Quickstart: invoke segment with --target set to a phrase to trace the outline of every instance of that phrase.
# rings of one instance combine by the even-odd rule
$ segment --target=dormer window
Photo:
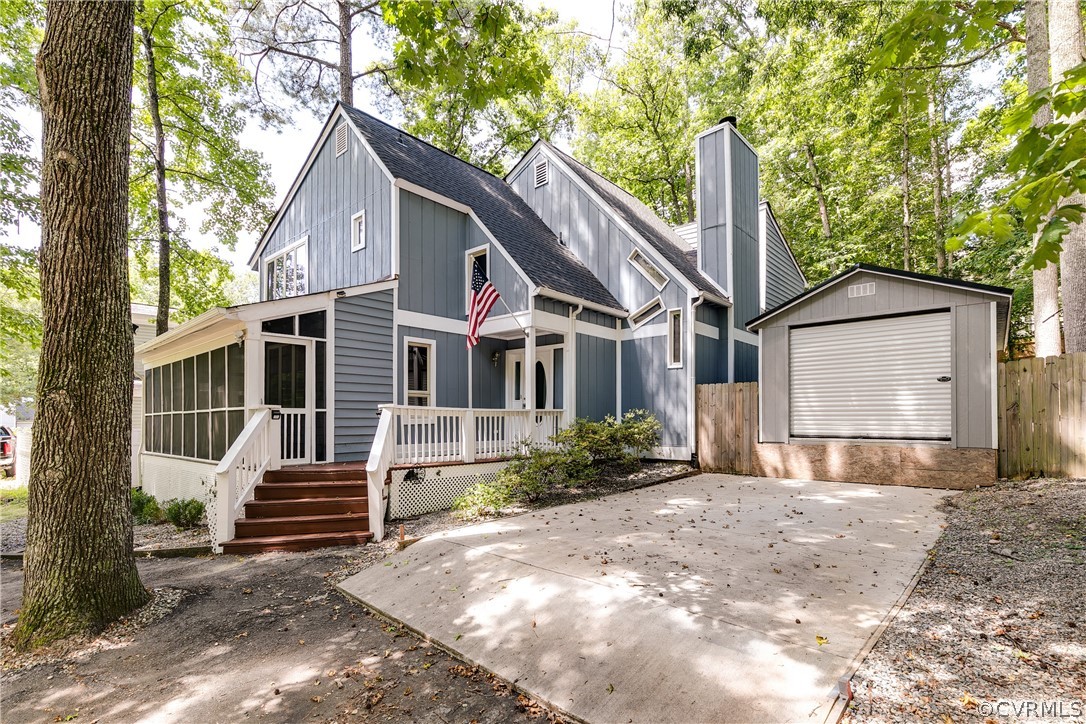
[[[534,184],[536,188],[546,184],[549,182],[549,163],[547,159],[541,157],[536,160],[534,167]]]
[[[336,127],[335,132],[335,139],[336,155],[337,157],[345,153],[347,149],[347,139],[348,141],[347,125],[344,122]]]

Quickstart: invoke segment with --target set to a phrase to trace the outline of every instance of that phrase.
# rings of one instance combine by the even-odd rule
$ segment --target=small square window
[[[351,220],[351,248],[352,252],[361,250],[366,247],[366,222],[365,209],[355,214]]]

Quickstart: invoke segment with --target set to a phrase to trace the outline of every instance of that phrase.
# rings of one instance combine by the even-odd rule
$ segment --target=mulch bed
[[[170,523],[158,524],[134,525],[133,530],[134,548],[138,551],[201,547],[211,545],[210,536],[206,526],[185,530],[179,530]],[[24,551],[26,543],[26,517],[0,523],[0,553],[7,554],[20,553]]]
[[[1003,699],[1018,707],[1031,706],[1022,702],[1062,702],[1063,717],[1086,715],[1086,480],[1048,479],[1001,483],[993,488],[950,496],[942,504],[947,524],[913,593],[852,679],[855,697],[845,719],[852,722],[961,721],[1004,721],[1015,712],[1006,705],[995,711],[995,704]],[[1029,711],[1021,708],[1016,715],[1021,717]]]

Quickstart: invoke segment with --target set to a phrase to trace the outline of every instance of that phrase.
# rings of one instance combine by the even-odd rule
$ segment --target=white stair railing
[[[235,532],[235,521],[240,517],[246,503],[252,498],[254,489],[267,471],[280,469],[280,420],[275,407],[265,407],[254,414],[215,469],[216,485],[216,523],[213,539],[213,550],[221,552],[221,544],[232,539]]]
[[[386,508],[386,490],[385,481],[393,464],[396,445],[395,413],[390,405],[382,405],[379,422],[366,467],[369,523],[369,528],[373,535],[373,541],[379,541],[383,539],[384,512]]]

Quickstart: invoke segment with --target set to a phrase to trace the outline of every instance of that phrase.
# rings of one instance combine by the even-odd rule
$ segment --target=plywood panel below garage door
[[[997,476],[997,450],[985,448],[952,448],[948,446],[908,446],[835,443],[813,444],[782,444],[764,443],[754,445],[754,474],[766,477],[833,481],[956,489],[971,489],[994,484]]]

